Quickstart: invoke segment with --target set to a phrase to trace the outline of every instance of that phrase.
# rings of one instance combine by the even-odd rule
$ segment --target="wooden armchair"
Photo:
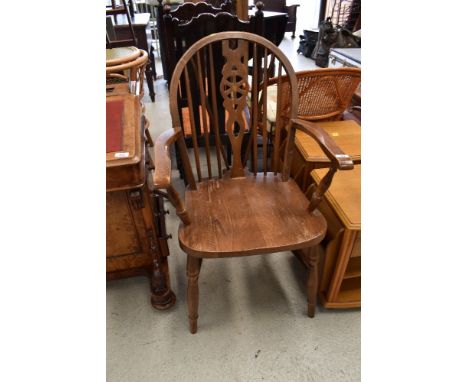
[[[264,11],[270,11],[288,13],[288,22],[286,28],[286,32],[292,32],[292,38],[295,38],[296,22],[297,7],[299,7],[299,4],[292,5],[286,6],[286,0],[262,0],[264,7]]]
[[[317,207],[337,170],[353,169],[353,163],[321,128],[309,122],[297,119],[298,92],[296,76],[288,59],[274,44],[257,35],[244,32],[223,32],[208,36],[196,42],[181,58],[174,71],[170,86],[170,107],[173,129],[165,132],[155,141],[155,154],[157,165],[154,174],[155,189],[165,190],[181,220],[178,237],[181,248],[187,253],[188,301],[190,331],[195,334],[197,327],[199,291],[198,278],[203,258],[219,258],[262,254],[313,247],[323,239],[326,231],[326,222]],[[313,192],[309,202],[290,176],[290,169],[296,129],[303,131],[316,141],[330,160],[329,171]],[[270,161],[265,146],[259,151],[257,145],[258,133],[250,134],[246,150],[241,150],[245,134],[258,131],[266,138],[266,114],[262,112],[265,107],[266,98],[259,95],[268,93],[268,57],[275,61],[280,79],[278,86],[280,91],[286,83],[291,88],[289,103],[280,105],[278,132]],[[194,119],[192,98],[195,93],[200,94],[201,104],[202,136],[199,143],[195,133],[192,161],[182,133],[178,101],[183,86],[187,94],[190,119]],[[179,149],[188,183],[184,203],[171,184],[171,163],[170,148],[175,143]],[[206,115],[217,114],[216,89],[218,89],[226,112],[226,129],[233,151],[232,167],[228,164],[225,148],[220,139],[219,128],[216,117],[210,125]],[[313,318],[315,311],[317,284],[317,259],[312,251],[307,251],[310,268],[308,283],[308,315]],[[247,107],[247,95],[250,89],[248,78],[249,52],[253,56],[252,93],[251,107]],[[220,81],[215,80],[216,60],[223,62]],[[210,144],[209,131],[214,132],[215,144]],[[262,162],[262,171],[257,165]]]

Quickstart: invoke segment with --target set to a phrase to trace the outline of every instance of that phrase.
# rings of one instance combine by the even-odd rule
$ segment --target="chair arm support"
[[[333,177],[337,170],[351,170],[354,166],[353,162],[349,156],[343,153],[330,136],[318,125],[310,122],[298,119],[292,119],[292,127],[293,127],[302,131],[311,137],[316,141],[332,163],[326,175],[322,179],[319,184],[315,184],[311,185],[310,190],[311,195],[308,210],[311,212],[315,210],[322,200],[325,193],[331,185]],[[309,195],[309,189],[307,193]]]
[[[350,157],[341,150],[337,145],[334,140],[330,137],[326,131],[316,124],[299,119],[292,119],[291,121],[295,128],[302,131],[314,139],[318,144],[332,163],[332,167],[341,170],[350,170],[354,168],[353,162]]]
[[[176,209],[176,213],[185,225],[190,225],[190,220],[183,202],[178,193],[171,183],[171,165],[170,148],[182,133],[180,128],[175,129],[169,129],[162,133],[157,139],[154,146],[155,162],[155,167],[153,179],[155,189],[166,189],[167,191],[168,198],[172,204]]]
[[[154,173],[153,180],[156,189],[166,189],[170,186],[171,180],[171,166],[170,147],[177,139],[181,133],[181,129],[168,129],[161,134],[155,141],[154,150],[155,163],[157,163]]]

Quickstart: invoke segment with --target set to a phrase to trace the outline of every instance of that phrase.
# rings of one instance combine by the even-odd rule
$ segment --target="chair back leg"
[[[202,260],[201,258],[194,257],[187,254],[187,277],[188,281],[187,292],[187,300],[189,316],[189,328],[191,333],[194,334],[197,332],[198,306],[199,304],[199,292],[198,281]]]
[[[318,285],[318,247],[313,247],[308,249],[308,255],[307,257],[309,272],[307,284],[307,291],[308,313],[309,317],[313,318],[315,314],[316,301]]]

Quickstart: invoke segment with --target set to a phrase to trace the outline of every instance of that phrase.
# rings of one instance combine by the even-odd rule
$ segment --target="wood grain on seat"
[[[222,180],[215,179],[199,182],[197,191],[187,190],[185,198],[187,211],[190,211],[191,224],[187,226],[181,225],[179,229],[179,241],[182,248],[188,254],[199,257],[218,257],[241,256],[290,250],[316,245],[323,239],[326,229],[326,223],[319,211],[307,212],[308,201],[295,182],[291,179],[283,183],[280,178],[270,173],[265,176],[256,176],[250,175],[244,178],[231,179],[228,174]]]

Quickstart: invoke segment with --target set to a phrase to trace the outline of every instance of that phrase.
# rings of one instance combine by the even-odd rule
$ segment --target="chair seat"
[[[322,240],[326,231],[326,221],[318,210],[311,213],[307,211],[308,201],[295,182],[291,179],[283,183],[279,177],[270,172],[265,176],[261,173],[256,176],[250,174],[243,178],[230,179],[227,175],[222,179],[205,180],[197,184],[198,190],[187,190],[185,196],[186,209],[190,214],[191,225],[181,224],[179,228],[179,242],[182,249],[188,254],[196,257],[215,258],[219,257],[242,256],[291,250],[314,246]]]

